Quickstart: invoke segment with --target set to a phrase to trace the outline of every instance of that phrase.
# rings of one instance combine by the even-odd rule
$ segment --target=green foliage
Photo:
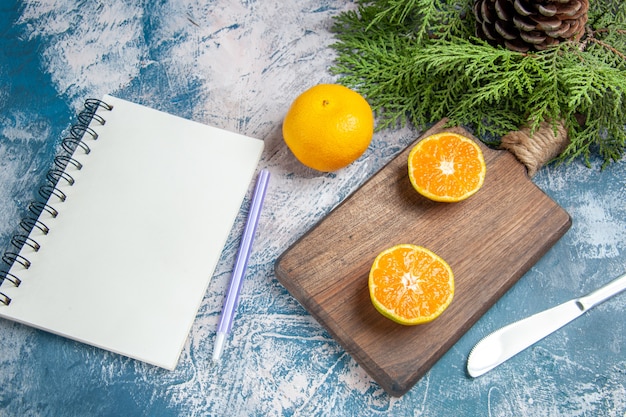
[[[579,43],[566,42],[543,52],[520,53],[489,45],[473,36],[475,22],[472,10],[473,0],[360,0],[357,10],[342,13],[336,18],[334,28],[337,41],[333,46],[338,54],[332,71],[340,76],[340,82],[357,90],[369,100],[379,120],[379,129],[412,123],[418,127],[448,117],[452,123],[474,127],[478,135],[484,138],[497,138],[524,125],[537,128],[543,120],[565,122],[571,143],[558,159],[562,162],[581,157],[588,163],[592,154],[596,152],[603,158],[605,164],[621,159],[626,149],[626,2],[599,0],[591,1],[587,33]]]

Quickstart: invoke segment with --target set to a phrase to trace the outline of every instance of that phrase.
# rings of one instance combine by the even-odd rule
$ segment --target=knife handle
[[[582,308],[585,311],[603,302],[609,298],[625,290],[626,290],[626,274],[625,274],[604,285],[606,286],[601,287],[585,296],[578,298],[577,302]]]

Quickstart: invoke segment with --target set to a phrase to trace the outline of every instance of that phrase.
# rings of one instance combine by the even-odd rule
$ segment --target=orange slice
[[[486,173],[486,166],[482,152],[478,144],[472,140],[459,134],[450,132],[443,132],[426,137],[418,142],[411,151],[408,158],[408,170],[409,178],[413,186],[420,194],[434,201],[447,202],[456,202],[464,200],[474,194],[482,187]]]
[[[377,256],[370,271],[368,284],[371,300],[375,308],[384,316],[400,324],[407,325],[415,325],[430,322],[439,316],[450,304],[454,295],[454,278],[452,270],[444,260],[428,249],[410,244],[401,244],[385,250]]]

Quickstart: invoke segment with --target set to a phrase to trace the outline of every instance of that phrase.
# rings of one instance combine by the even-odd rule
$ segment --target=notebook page
[[[103,127],[92,121],[91,127],[100,135],[96,141],[85,135],[85,141],[92,150],[88,155],[78,148],[73,157],[84,165],[81,171],[70,165],[66,170],[76,181],[72,187],[61,178],[57,187],[68,196],[64,203],[52,196],[48,203],[60,212],[55,219],[45,212],[40,218],[51,230],[46,236],[36,229],[31,235],[42,247],[37,253],[26,246],[21,253],[33,263],[29,270],[16,263],[11,272],[23,281],[17,289],[5,282],[0,289],[12,299],[10,306],[0,306],[0,316],[23,323],[169,369],[175,367],[226,240],[254,175],[263,147],[262,141],[193,122],[106,95],[103,100],[113,106],[113,111],[97,110],[107,123]]]

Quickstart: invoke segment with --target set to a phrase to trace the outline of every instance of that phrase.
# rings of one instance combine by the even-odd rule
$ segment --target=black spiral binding
[[[36,228],[45,235],[51,230],[39,218],[42,213],[46,212],[54,219],[60,212],[48,203],[51,197],[55,196],[59,202],[65,202],[67,195],[56,186],[62,180],[71,186],[75,183],[74,179],[66,170],[67,166],[71,165],[78,170],[82,169],[82,164],[71,156],[79,149],[86,154],[90,153],[91,149],[84,140],[86,136],[94,140],[98,140],[98,133],[91,127],[92,123],[104,125],[107,120],[95,112],[100,108],[110,111],[113,106],[99,99],[87,99],[84,104],[84,109],[79,113],[77,118],[78,122],[70,127],[69,135],[63,139],[61,143],[62,153],[54,157],[54,165],[46,175],[46,184],[42,185],[38,191],[41,200],[32,201],[28,207],[29,215],[20,221],[19,226],[23,231],[12,236],[11,244],[14,249],[9,250],[3,254],[2,259],[5,265],[0,271],[0,289],[5,280],[17,288],[22,283],[21,279],[9,271],[15,263],[21,264],[23,268],[28,269],[31,265],[31,261],[20,254],[22,248],[27,245],[36,252],[40,250],[41,246],[36,240],[30,237],[31,231]],[[12,300],[9,296],[0,291],[0,305],[9,305]]]

